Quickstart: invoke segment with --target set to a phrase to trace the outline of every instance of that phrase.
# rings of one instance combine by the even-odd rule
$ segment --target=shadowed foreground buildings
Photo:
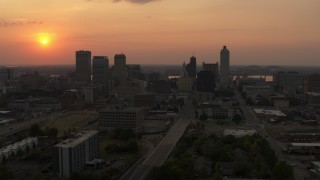
[[[77,134],[72,138],[67,139],[54,146],[53,163],[53,169],[54,173],[60,177],[65,176],[69,177],[73,172],[79,172],[84,170],[86,163],[98,157],[98,131],[92,130],[94,131],[83,131]]]

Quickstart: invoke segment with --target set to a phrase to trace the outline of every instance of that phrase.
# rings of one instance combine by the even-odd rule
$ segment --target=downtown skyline
[[[113,57],[114,54],[125,53],[129,64],[181,64],[188,59],[194,53],[198,60],[213,63],[219,60],[219,49],[226,44],[232,52],[231,61],[232,65],[305,65],[320,66],[319,55],[320,39],[318,35],[320,31],[320,23],[318,22],[320,2],[315,0],[301,1],[297,0],[269,1],[259,1],[249,0],[245,1],[227,0],[202,0],[196,2],[192,0],[158,0],[154,1],[150,0],[141,1],[137,0],[116,1],[108,0],[70,0],[66,2],[49,0],[45,2],[38,0],[29,1],[25,0],[5,1],[1,2],[0,31],[0,65],[34,65],[57,64],[75,64],[74,52],[78,50],[90,50],[94,56],[106,56]],[[45,35],[48,39],[40,39]],[[43,44],[38,41],[47,41]]]

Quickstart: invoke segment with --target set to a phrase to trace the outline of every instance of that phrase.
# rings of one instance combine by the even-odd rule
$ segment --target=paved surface
[[[169,131],[165,137],[163,139],[155,148],[146,158],[146,159],[143,158],[138,161],[138,164],[135,164],[135,170],[129,170],[132,172],[124,174],[126,176],[119,179],[140,180],[145,178],[145,177],[150,171],[153,167],[157,167],[161,166],[168,157],[175,146],[176,144],[182,136],[187,127],[193,118],[194,114],[194,111],[191,103],[187,102],[181,110],[179,119],[177,121]]]
[[[271,147],[275,152],[278,159],[278,160],[285,161],[289,164],[293,166],[294,172],[294,176],[296,180],[300,180],[304,178],[306,174],[300,173],[303,171],[301,171],[298,166],[300,164],[296,161],[289,160],[282,150],[282,147],[280,143],[275,139],[268,135],[268,134],[265,129],[265,126],[270,126],[267,124],[262,124],[258,118],[257,118],[252,110],[245,102],[241,96],[240,93],[236,92],[236,96],[234,96],[238,99],[240,106],[242,109],[247,122],[247,126],[257,130],[260,134],[262,136],[268,141]]]

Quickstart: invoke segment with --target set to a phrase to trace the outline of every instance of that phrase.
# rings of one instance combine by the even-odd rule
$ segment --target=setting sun
[[[48,43],[48,40],[45,38],[44,37],[41,41],[42,44],[44,45]]]
[[[38,41],[41,45],[45,46],[49,44],[51,42],[52,36],[48,33],[38,33],[37,36]]]

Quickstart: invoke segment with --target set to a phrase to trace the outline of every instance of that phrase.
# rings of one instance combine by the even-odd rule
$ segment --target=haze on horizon
[[[320,14],[320,0],[264,0],[260,1],[254,0],[127,0],[70,0],[66,1],[48,0],[1,0],[0,13],[0,65],[55,64],[75,64],[75,51],[83,49],[92,51],[92,55],[107,55],[111,63],[115,53],[126,53],[128,64],[181,64],[188,59],[194,53],[198,60],[198,64],[202,62],[215,62],[219,60],[219,52],[223,45],[227,45],[231,52],[231,65],[306,65],[320,66],[320,22],[318,18]],[[45,34],[50,39],[40,39],[39,34]],[[46,41],[46,45],[39,43],[39,41]]]

